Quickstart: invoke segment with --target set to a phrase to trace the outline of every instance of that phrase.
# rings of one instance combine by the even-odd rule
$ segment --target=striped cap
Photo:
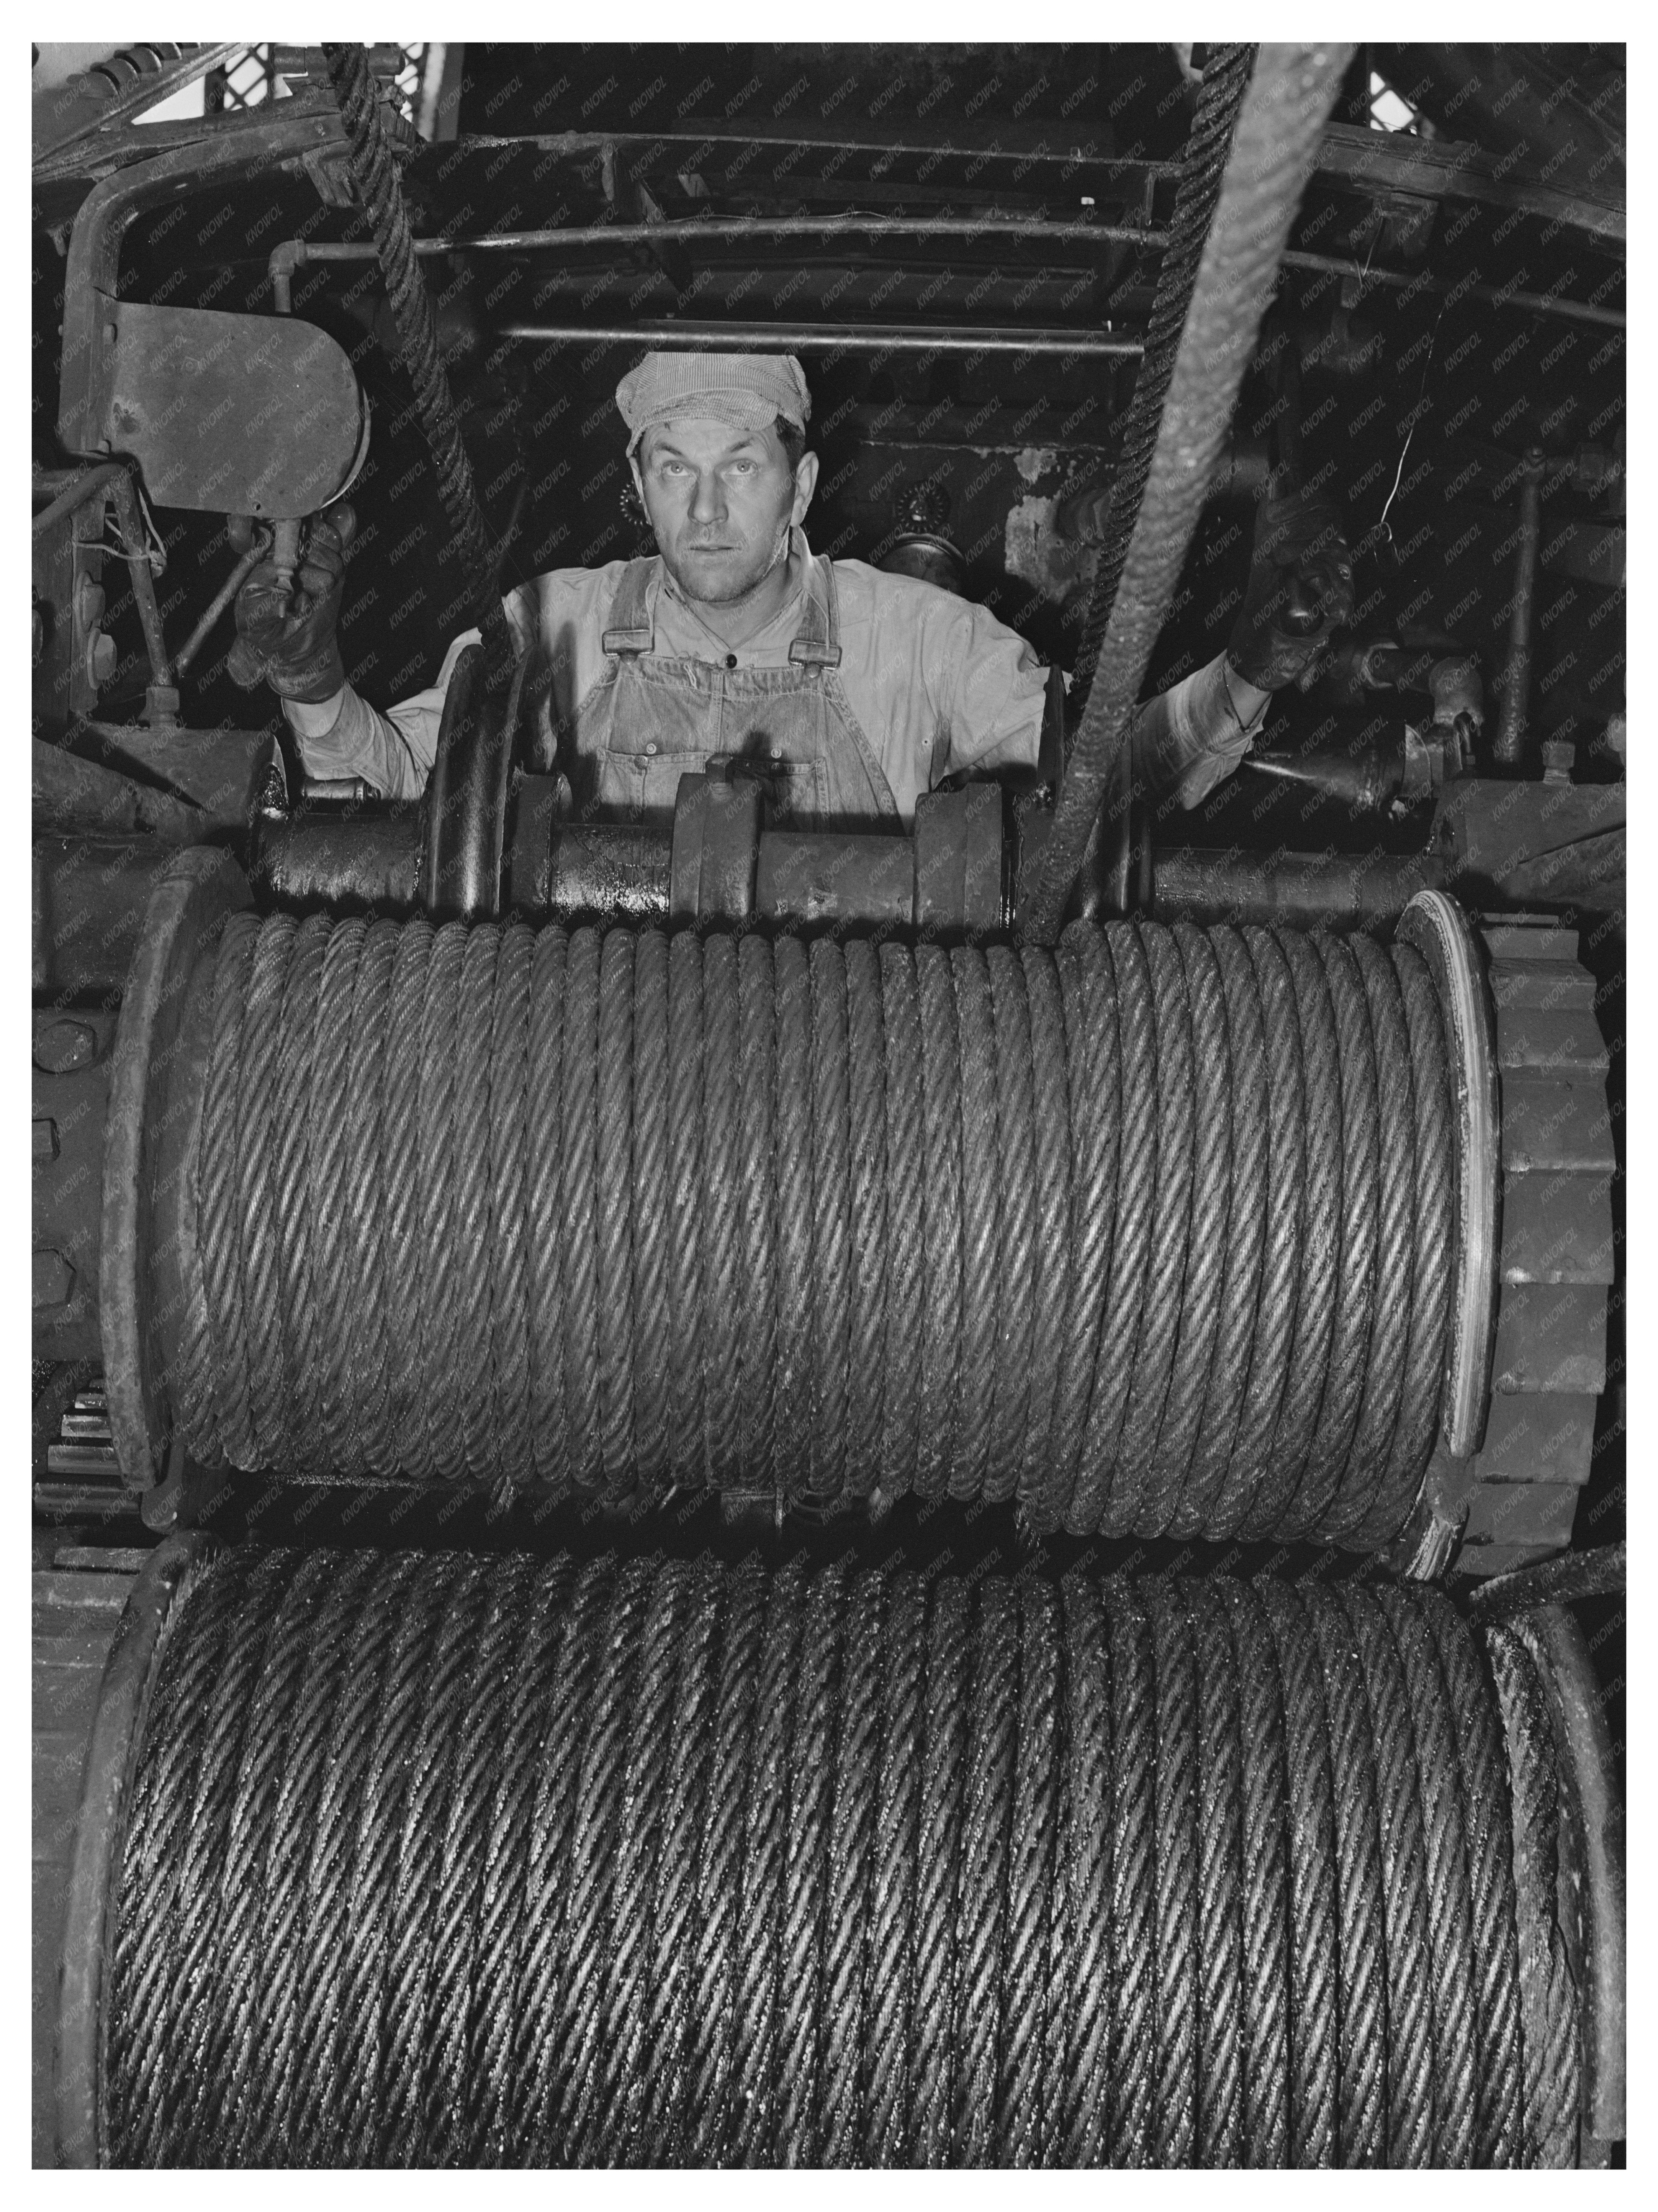
[[[619,382],[615,398],[630,432],[628,452],[632,454],[646,428],[688,416],[702,416],[749,430],[769,427],[780,415],[804,429],[811,412],[810,397],[801,365],[794,356],[714,351],[653,351]]]

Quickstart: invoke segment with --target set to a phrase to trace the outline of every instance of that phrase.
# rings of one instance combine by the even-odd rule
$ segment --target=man
[[[630,467],[659,548],[655,558],[546,573],[505,602],[515,642],[537,653],[540,757],[557,757],[572,778],[574,804],[601,817],[668,819],[681,775],[719,754],[749,757],[767,776],[780,811],[799,823],[884,819],[909,825],[918,797],[950,776],[1035,764],[1042,727],[1046,673],[1022,638],[980,606],[926,582],[811,554],[802,527],[817,479],[818,459],[805,445],[811,404],[799,362],[791,355],[651,353],[616,387]],[[1327,502],[1262,508],[1248,597],[1227,652],[1139,710],[1133,753],[1141,786],[1193,806],[1249,748],[1272,690],[1296,678],[1351,610],[1351,569]],[[343,507],[314,525],[296,593],[287,595],[268,568],[254,573],[238,599],[234,673],[249,684],[264,677],[281,696],[309,775],[358,778],[390,797],[418,796],[434,757],[445,690],[464,638],[453,641],[434,687],[382,714],[348,684],[334,635],[354,520]]]

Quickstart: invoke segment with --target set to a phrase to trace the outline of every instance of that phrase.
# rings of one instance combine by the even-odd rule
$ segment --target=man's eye
[[[732,464],[732,472],[741,475],[750,475],[755,472],[756,465],[753,461],[743,460]]]

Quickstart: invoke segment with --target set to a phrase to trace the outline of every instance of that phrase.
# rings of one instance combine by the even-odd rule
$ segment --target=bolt
[[[33,1064],[43,1072],[53,1074],[66,1074],[94,1064],[100,1054],[96,1033],[87,1023],[66,1018],[53,1021],[36,1034],[33,1048]]]
[[[37,1311],[68,1304],[75,1280],[75,1269],[59,1251],[50,1248],[33,1250],[32,1263],[32,1306]]]
[[[33,1159],[36,1162],[48,1162],[58,1158],[59,1151],[58,1132],[55,1121],[48,1116],[36,1116],[33,1121]]]

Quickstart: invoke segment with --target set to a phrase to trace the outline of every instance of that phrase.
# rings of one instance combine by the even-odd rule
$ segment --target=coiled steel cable
[[[902,1495],[1017,1500],[1038,1530],[1258,1536],[1318,1533],[1357,1549],[1385,1545],[1410,1514],[1437,1432],[1455,1253],[1455,1164],[1444,1022],[1418,954],[1272,932],[1076,925],[1054,954],[575,929],[308,922],[231,927],[204,967],[192,1219],[207,1328],[181,1327],[170,1380],[185,1430],[234,1466],[659,1499],[674,1485],[880,1509]]]
[[[112,2163],[1487,2164],[1570,2160],[1576,2150],[1581,1995],[1561,1932],[1556,1717],[1521,1636],[1469,1626],[1436,1594],[1192,1580],[927,1575],[895,1569],[296,1552],[246,1549],[208,1554],[174,1601],[142,1720],[112,1867],[100,2148]],[[1518,1975],[1469,1968],[1503,1917],[1518,1931]]]

